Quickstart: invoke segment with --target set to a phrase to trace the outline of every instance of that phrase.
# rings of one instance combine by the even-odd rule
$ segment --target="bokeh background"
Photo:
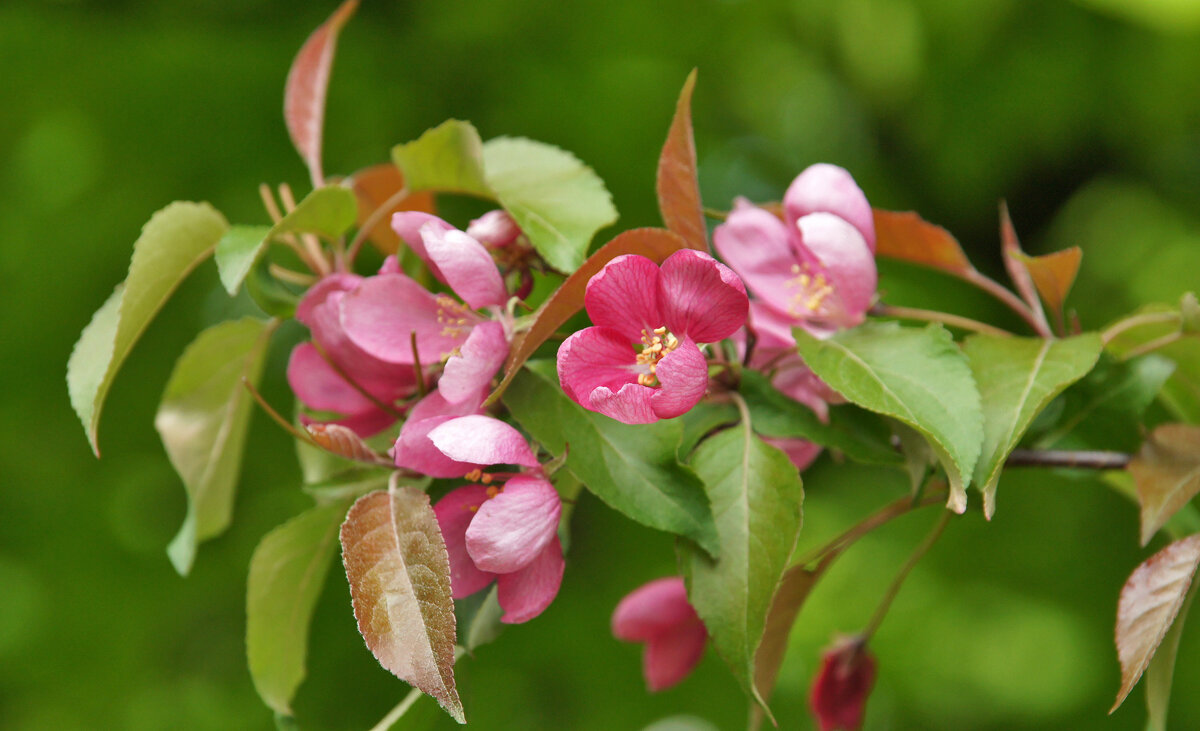
[[[342,36],[329,99],[325,169],[344,173],[387,159],[389,148],[452,116],[472,120],[485,136],[525,135],[573,150],[608,182],[625,227],[656,224],[654,165],[680,86],[691,67],[700,68],[694,110],[705,203],[723,209],[739,194],[770,201],[808,163],[825,160],[849,167],[875,205],[918,211],[955,232],[984,270],[999,275],[996,203],[1006,197],[1027,250],[1041,252],[1078,244],[1086,251],[1073,305],[1086,327],[1096,327],[1143,301],[1170,301],[1200,285],[1200,3],[1189,0],[909,0],[446,2],[367,1]],[[234,222],[265,223],[255,190],[258,183],[308,180],[280,120],[283,79],[294,53],[335,3],[281,0],[6,0],[0,4],[0,232],[0,334],[0,729],[269,729],[274,723],[254,692],[244,661],[244,588],[249,556],[261,535],[307,505],[286,437],[257,414],[231,531],[203,546],[191,577],[176,576],[163,551],[184,516],[185,499],[151,424],[174,358],[196,332],[242,307],[220,293],[211,264],[194,274],[145,335],[114,385],[101,434],[104,460],[94,460],[68,402],[63,376],[72,342],[124,273],[133,241],[148,215],[174,199],[210,200]],[[911,578],[874,643],[881,665],[867,729],[1136,729],[1143,723],[1140,690],[1114,716],[1105,715],[1119,681],[1111,634],[1118,588],[1139,560],[1135,509],[1092,476],[1020,471],[1002,479],[997,517],[988,525],[976,511],[957,521]],[[579,503],[566,581],[557,602],[536,622],[510,630],[459,667],[467,714],[477,728],[622,730],[685,712],[725,729],[744,725],[744,699],[715,654],[678,688],[652,697],[641,687],[639,649],[610,638],[607,618],[618,599],[636,585],[674,570],[670,538],[636,527],[586,495]],[[833,569],[801,616],[773,705],[784,729],[810,729],[804,698],[818,653],[836,631],[857,630],[933,515],[910,515],[865,540]],[[308,678],[295,705],[302,729],[364,729],[381,719],[408,689],[377,666],[355,631],[344,576],[334,569],[315,618]],[[816,544],[905,489],[900,474],[836,464],[824,457],[807,475],[805,546]],[[940,306],[1011,325],[987,298],[946,279],[888,264],[881,284],[895,304]],[[1170,727],[1200,729],[1200,630],[1184,637]],[[286,402],[284,341],[274,350],[264,391],[275,402]],[[429,704],[414,719],[449,728]]]

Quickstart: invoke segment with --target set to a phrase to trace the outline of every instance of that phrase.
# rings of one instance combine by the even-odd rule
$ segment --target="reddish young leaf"
[[[957,241],[946,229],[923,220],[916,212],[896,212],[873,208],[876,236],[876,255],[900,259],[924,266],[938,269],[960,277],[967,277],[974,269]]]
[[[1037,290],[1045,304],[1056,316],[1060,318],[1063,306],[1077,274],[1082,256],[1081,248],[1077,246],[1039,256],[1031,256],[1021,253],[1017,255],[1018,260],[1027,268]]]
[[[363,226],[376,211],[390,199],[404,189],[404,178],[402,172],[393,163],[382,163],[360,170],[352,175],[349,181],[359,203],[357,226]],[[432,192],[418,192],[405,197],[383,216],[376,216],[376,221],[367,237],[381,253],[388,255],[398,253],[401,241],[390,226],[391,214],[400,211],[419,211],[434,214],[436,209]]]
[[[345,0],[329,19],[311,34],[292,63],[285,85],[284,116],[291,140],[309,169],[314,188],[324,185],[321,157],[325,102],[338,34],[357,8],[358,0]]]
[[[656,178],[656,189],[660,211],[667,229],[679,234],[690,248],[708,252],[707,231],[698,186],[696,157],[691,114],[691,99],[696,77],[694,68],[688,76],[678,99],[675,113],[658,164]]]
[[[1200,533],[1170,544],[1136,568],[1121,590],[1115,630],[1115,641],[1121,666],[1122,684],[1110,713],[1118,708],[1141,677],[1180,610],[1200,561]]]
[[[351,590],[354,613],[361,633],[369,649],[384,668],[436,700],[458,723],[465,723],[462,705],[457,693],[453,673],[456,623],[451,595],[449,557],[427,494],[413,488],[398,488],[394,480],[388,491],[377,491],[360,498],[350,510],[340,530],[343,561]]]
[[[505,367],[505,376],[501,383],[488,399],[489,403],[495,401],[503,392],[524,363],[557,329],[584,306],[584,294],[589,280],[614,258],[626,254],[638,254],[660,263],[677,250],[688,248],[687,243],[681,236],[665,229],[653,228],[638,228],[621,233],[594,253],[573,273],[563,283],[535,313],[532,326],[514,339]]]
[[[305,427],[314,442],[327,451],[341,457],[352,460],[374,464],[392,466],[392,462],[374,451],[359,435],[349,428],[338,424],[310,424]]]
[[[783,576],[772,602],[761,641],[755,655],[755,685],[761,698],[765,701],[769,701],[777,680],[788,645],[788,639],[797,615],[828,563],[823,563],[811,571],[802,565],[792,566]],[[753,705],[751,709],[751,727],[757,728],[764,716],[761,706]]]
[[[1136,482],[1138,500],[1141,506],[1141,543],[1145,546],[1158,530],[1181,508],[1200,492],[1200,427],[1177,423],[1161,425],[1154,430],[1127,467]]]
[[[1001,240],[1002,256],[1006,269],[1018,292],[1037,318],[1044,320],[1045,315],[1037,295],[1032,277],[1022,258],[1028,258],[1021,249],[1005,202],[1001,201],[1000,206]]]

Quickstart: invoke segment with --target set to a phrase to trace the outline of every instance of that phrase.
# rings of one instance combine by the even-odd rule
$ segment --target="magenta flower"
[[[791,347],[794,343],[790,330],[797,324],[818,335],[861,324],[874,296],[878,277],[874,260],[875,237],[871,207],[847,171],[827,163],[808,167],[790,185],[783,200],[784,220],[739,198],[726,221],[714,229],[713,242],[719,254],[743,279],[756,298],[751,311],[751,323],[759,337]]]
[[[629,424],[648,423],[685,414],[702,398],[708,386],[707,362],[697,344],[716,342],[736,332],[746,320],[748,298],[740,279],[728,268],[698,250],[681,250],[668,257],[660,267],[644,256],[626,255],[614,258],[586,285],[585,306],[594,326],[575,332],[562,343],[557,356],[558,375],[565,393],[582,406]]]
[[[483,589],[496,579],[499,604],[504,611],[501,622],[522,623],[542,614],[558,593],[565,565],[557,532],[562,506],[558,493],[542,473],[540,465],[525,439],[510,425],[482,414],[449,419],[429,432],[428,438],[451,461],[483,465],[510,464],[530,468],[530,472],[501,477],[476,471],[472,476],[481,482],[453,489],[433,507],[450,559],[452,597],[459,599]],[[496,478],[507,479],[500,485]]]
[[[706,629],[687,599],[683,579],[679,577],[667,577],[647,583],[623,598],[614,611],[612,618],[612,631],[615,637],[625,641],[644,642],[643,671],[648,687],[652,691],[664,690],[682,681],[699,662],[703,655],[707,637]]]
[[[817,719],[820,731],[856,731],[861,728],[865,712],[865,705],[875,680],[876,662],[873,656],[867,651],[861,638],[851,637],[839,641],[823,653],[821,663],[810,692],[810,705]]]

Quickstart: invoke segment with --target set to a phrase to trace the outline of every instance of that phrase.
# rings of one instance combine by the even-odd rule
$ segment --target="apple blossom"
[[[851,637],[840,640],[823,653],[820,667],[813,683],[810,694],[810,705],[818,722],[820,731],[856,731],[861,728],[865,711],[865,704],[874,682],[876,673],[876,660],[866,649],[861,637]]]
[[[702,658],[707,638],[706,629],[687,599],[684,582],[681,577],[666,577],[649,582],[635,590],[621,600],[612,615],[612,632],[617,639],[646,643],[643,658],[643,673],[650,691],[664,690],[682,681]]]

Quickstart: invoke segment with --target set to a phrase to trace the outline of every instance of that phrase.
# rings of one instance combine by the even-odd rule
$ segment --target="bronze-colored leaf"
[[[352,460],[373,464],[391,466],[392,462],[372,449],[361,437],[350,428],[336,424],[310,424],[305,427],[307,432],[316,444],[332,454]]]
[[[755,684],[763,701],[769,701],[777,680],[788,645],[790,631],[803,604],[820,577],[826,563],[811,570],[801,565],[792,566],[783,576],[769,611],[762,639],[755,656]],[[761,718],[761,709],[754,705],[752,713]]]
[[[1044,312],[1036,292],[1033,279],[1023,259],[1028,258],[1021,249],[1006,203],[1001,201],[1000,208],[1001,242],[1002,256],[1007,271],[1021,297],[1030,308],[1035,317],[1044,320]]]
[[[349,178],[349,183],[359,203],[357,225],[362,227],[382,205],[405,188],[403,173],[391,162],[370,166],[355,173]],[[435,210],[433,193],[425,191],[412,194],[405,197],[381,217],[377,216],[375,224],[371,227],[368,238],[383,255],[396,254],[402,242],[390,226],[391,214],[401,211],[420,211],[433,214]]]
[[[1035,286],[1045,304],[1056,316],[1060,315],[1067,296],[1073,284],[1081,262],[1082,254],[1080,247],[1077,246],[1039,256],[1019,254],[1018,258],[1028,270]]]
[[[876,254],[917,264],[941,270],[960,277],[964,277],[975,270],[957,241],[946,229],[926,221],[915,212],[896,212],[873,208],[876,236]]]
[[[1170,544],[1136,568],[1121,590],[1115,632],[1115,640],[1121,667],[1122,681],[1115,703],[1110,713],[1118,708],[1143,674],[1175,619],[1184,601],[1200,560],[1200,533]]]
[[[696,78],[696,71],[694,68],[687,78],[678,99],[675,113],[658,164],[656,178],[656,189],[660,211],[666,227],[681,236],[692,249],[708,252],[707,231],[698,185],[696,156],[691,113],[691,100]]]
[[[1174,514],[1200,492],[1200,427],[1179,423],[1161,425],[1154,430],[1127,467],[1136,482],[1138,500],[1141,507],[1141,545],[1146,545],[1153,536]]]
[[[292,63],[285,85],[284,117],[291,140],[310,171],[314,188],[324,185],[321,157],[326,96],[338,34],[358,6],[358,0],[345,0],[326,22],[320,26],[310,35]]]
[[[661,228],[638,228],[621,233],[590,256],[546,301],[535,314],[533,324],[514,339],[505,367],[504,379],[488,400],[489,404],[499,398],[521,367],[536,350],[543,343],[563,324],[584,306],[584,295],[588,281],[615,257],[626,254],[638,254],[660,263],[677,250],[687,248],[687,242],[677,234]]]
[[[427,494],[409,487],[398,487],[394,479],[388,491],[377,491],[360,498],[350,510],[340,530],[343,561],[350,586],[355,617],[366,644],[381,665],[412,686],[433,697],[458,723],[465,723],[462,705],[456,690],[453,669],[455,657],[456,623],[450,585],[450,569],[447,551]]]

